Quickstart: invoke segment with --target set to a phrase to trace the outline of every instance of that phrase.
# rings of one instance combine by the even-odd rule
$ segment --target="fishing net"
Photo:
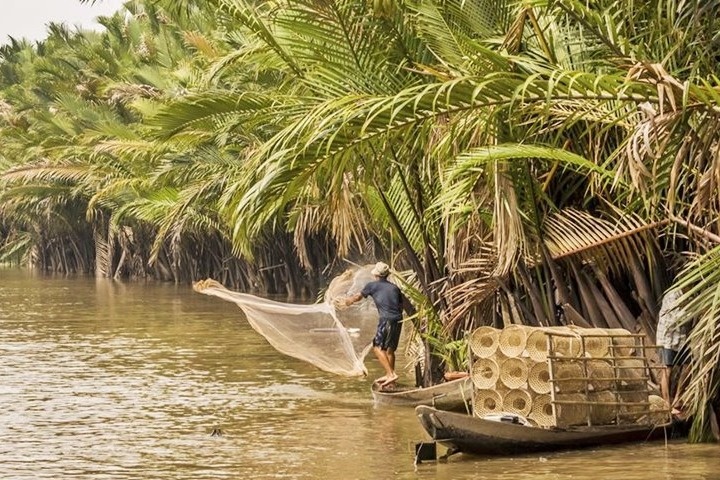
[[[336,310],[332,301],[358,293],[365,284],[373,279],[370,265],[349,270],[334,279],[326,290],[324,303],[308,304],[294,304],[278,302],[252,295],[229,290],[219,283],[210,279],[197,282],[193,285],[194,291],[218,297],[238,305],[245,315],[249,324],[277,350],[282,353],[310,363],[325,371],[346,376],[358,376],[367,374],[364,361],[378,323],[378,312],[371,298],[365,299],[348,308]]]

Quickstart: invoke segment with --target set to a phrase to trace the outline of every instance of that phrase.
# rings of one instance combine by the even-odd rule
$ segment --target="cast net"
[[[334,278],[328,287],[322,303],[308,304],[295,304],[279,302],[244,293],[228,290],[220,283],[211,279],[199,281],[193,284],[193,289],[200,293],[215,296],[238,305],[243,312],[249,324],[277,350],[282,353],[310,363],[325,371],[346,376],[367,375],[364,359],[369,350],[378,322],[377,310],[371,298],[365,299],[348,308],[336,310],[332,301],[358,293],[365,284],[373,279],[370,266],[352,268]]]

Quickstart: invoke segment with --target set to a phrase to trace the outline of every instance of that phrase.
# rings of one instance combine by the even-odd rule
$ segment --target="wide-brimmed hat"
[[[382,262],[378,262],[375,266],[371,272],[372,275],[382,277],[386,277],[388,276],[390,272],[390,268],[386,263]]]

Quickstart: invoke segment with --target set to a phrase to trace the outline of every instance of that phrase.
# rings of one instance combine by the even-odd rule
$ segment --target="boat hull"
[[[470,412],[473,387],[469,376],[429,387],[423,388],[397,389],[388,391],[380,390],[377,384],[372,385],[372,392],[375,403],[379,405],[414,406],[422,405],[431,406],[437,409],[462,412]]]
[[[423,427],[434,440],[446,446],[451,450],[479,455],[501,456],[548,451],[573,449],[633,442],[643,442],[656,439],[668,438],[672,431],[665,426],[628,425],[624,426],[581,427],[565,430],[540,428],[511,423],[486,420],[469,415],[444,411],[425,406],[417,406],[416,413]]]

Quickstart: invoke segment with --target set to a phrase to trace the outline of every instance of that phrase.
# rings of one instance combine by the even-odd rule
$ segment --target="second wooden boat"
[[[372,394],[376,404],[407,406],[427,405],[442,410],[470,412],[473,387],[470,377],[465,377],[424,388],[412,387],[400,387],[384,390],[376,383],[372,385]]]

